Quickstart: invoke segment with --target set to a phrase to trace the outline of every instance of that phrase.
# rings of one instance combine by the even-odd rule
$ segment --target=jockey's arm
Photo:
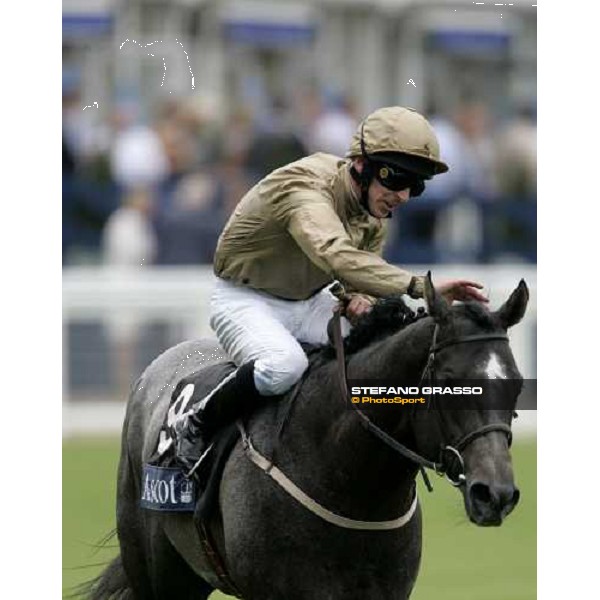
[[[354,292],[351,288],[347,288],[348,296],[350,299],[345,309],[345,316],[354,324],[360,317],[369,312],[377,300],[374,296],[358,292]],[[384,243],[385,239],[386,227],[382,225],[366,243],[366,249],[381,257],[383,252]]]
[[[411,295],[416,298],[423,296],[423,278],[389,264],[380,256],[371,250],[361,250],[354,247],[341,221],[332,206],[326,198],[321,199],[316,195],[299,199],[295,206],[287,215],[287,230],[310,260],[317,266],[357,292],[377,297],[387,296],[397,293],[407,293],[412,282]]]
[[[422,298],[424,291],[424,277],[415,275],[398,267],[391,265],[381,257],[385,232],[383,226],[370,242],[364,251],[354,247],[336,212],[326,198],[315,196],[307,196],[295,204],[294,208],[287,213],[287,229],[303,251],[315,265],[344,283],[350,291],[355,291],[359,296],[350,310],[350,316],[358,316],[368,311],[367,302],[373,303],[376,297],[383,297],[399,293],[407,294],[414,298]],[[451,303],[455,300],[463,301],[472,300],[488,302],[487,298],[477,291],[484,286],[469,280],[447,280],[437,284],[436,289]]]

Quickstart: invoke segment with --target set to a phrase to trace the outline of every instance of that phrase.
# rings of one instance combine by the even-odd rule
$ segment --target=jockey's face
[[[400,205],[408,202],[410,195],[410,188],[398,191],[391,190],[385,187],[374,177],[371,182],[368,194],[368,204],[370,213],[378,218],[385,218],[395,209]],[[353,163],[358,171],[362,173],[363,165],[363,158],[356,158]]]
[[[368,193],[368,203],[369,209],[372,215],[379,218],[386,218],[396,207],[409,201],[410,195],[410,188],[398,191],[393,191],[388,189],[382,185],[374,178],[371,183]]]

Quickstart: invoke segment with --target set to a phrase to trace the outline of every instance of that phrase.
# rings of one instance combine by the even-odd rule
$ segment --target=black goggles
[[[386,163],[373,162],[373,166],[374,176],[381,185],[390,190],[395,191],[401,191],[409,188],[411,197],[418,197],[425,191],[425,180],[417,175],[403,171]]]

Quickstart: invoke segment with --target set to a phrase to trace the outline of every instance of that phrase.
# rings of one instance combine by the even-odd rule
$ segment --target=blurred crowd
[[[238,201],[251,186],[274,169],[319,150],[342,156],[361,117],[350,99],[339,96],[323,98],[314,93],[301,100],[301,110],[276,97],[268,114],[255,115],[242,105],[224,119],[188,100],[166,100],[153,115],[142,117],[136,104],[121,103],[103,120],[96,106],[85,107],[76,88],[63,91],[63,264],[157,265],[190,265],[211,263],[219,234]],[[407,263],[465,261],[488,263],[508,257],[535,262],[536,142],[535,112],[529,107],[518,107],[508,119],[494,119],[488,106],[474,99],[467,99],[449,116],[426,111],[439,137],[443,157],[452,170],[429,183],[425,195],[410,204],[392,224],[386,252],[389,260]]]

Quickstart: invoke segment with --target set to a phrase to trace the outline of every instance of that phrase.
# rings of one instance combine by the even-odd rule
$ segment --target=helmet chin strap
[[[365,166],[362,173],[359,172],[353,164],[350,168],[350,173],[355,182],[360,186],[360,203],[363,208],[372,216],[378,218],[371,211],[369,206],[368,199],[368,190],[373,176],[366,175],[366,177],[364,173],[366,165]]]
[[[373,217],[378,218],[370,209],[368,201],[368,192],[373,176],[373,168],[371,160],[366,150],[364,139],[364,120],[361,126],[361,137],[360,141],[363,164],[362,172],[359,172],[354,165],[351,166],[350,173],[355,182],[360,186],[361,194],[360,203],[365,210]],[[386,218],[391,218],[391,214],[388,214]]]

